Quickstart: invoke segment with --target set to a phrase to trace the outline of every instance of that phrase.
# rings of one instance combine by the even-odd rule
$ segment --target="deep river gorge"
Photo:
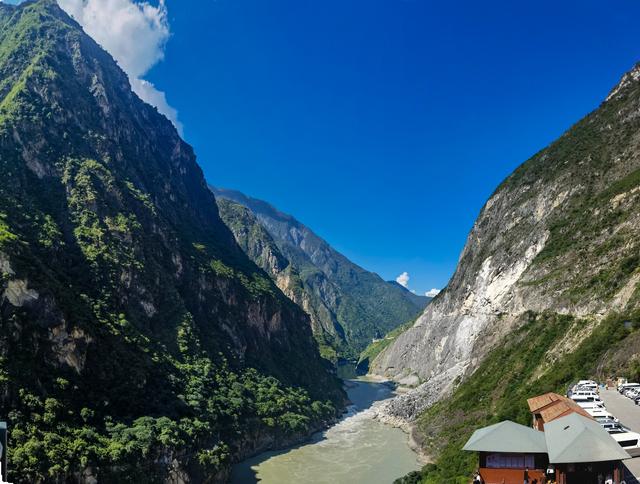
[[[393,480],[421,467],[417,455],[409,448],[407,435],[399,429],[381,423],[373,418],[374,412],[371,407],[375,403],[393,396],[393,391],[388,385],[362,377],[347,381],[347,392],[352,403],[344,417],[329,429],[315,434],[309,442],[289,449],[264,453],[236,465],[232,477],[232,484],[248,484],[258,482],[265,484],[299,483],[318,484],[345,484],[349,483],[390,484]]]

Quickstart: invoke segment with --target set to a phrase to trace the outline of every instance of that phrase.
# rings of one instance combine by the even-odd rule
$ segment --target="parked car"
[[[625,390],[624,395],[628,397],[629,398],[633,399],[638,396],[640,395],[640,389],[637,389],[633,388],[635,389]]]
[[[577,386],[584,385],[597,385],[597,383],[593,380],[581,380],[576,383]]]
[[[588,414],[595,418],[598,417],[606,417],[611,419],[615,422],[619,422],[619,419],[617,418],[606,410],[605,410],[599,408],[595,409],[585,409]]]
[[[616,423],[616,419],[614,417],[602,416],[593,416],[594,420],[600,424],[607,423]]]
[[[567,395],[569,397],[577,392],[584,391],[595,391],[593,388],[575,384],[577,385],[570,386]]]
[[[599,409],[606,410],[606,407],[604,403],[600,401],[576,401],[577,404],[582,408],[586,410],[587,409]]]
[[[601,398],[596,393],[589,391],[590,392],[580,391],[571,394],[570,398],[576,402],[602,402]]]
[[[640,388],[640,383],[624,383],[618,387],[618,391],[623,394],[625,390],[629,390],[635,388]]]
[[[633,457],[640,455],[640,447],[639,442],[640,438],[640,434],[634,432],[626,431],[622,429],[618,431],[609,432],[612,438],[617,441],[620,446],[624,449]]]
[[[608,433],[613,434],[617,434],[631,431],[629,428],[625,426],[620,423],[614,422],[608,422],[606,423],[602,423],[600,424]]]

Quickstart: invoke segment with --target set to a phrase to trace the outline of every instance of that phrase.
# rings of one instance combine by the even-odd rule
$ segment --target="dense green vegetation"
[[[167,456],[175,456],[186,462],[196,462],[202,474],[213,477],[233,459],[232,438],[211,438],[221,428],[227,436],[248,436],[260,426],[284,438],[305,435],[320,422],[330,420],[336,412],[331,402],[312,401],[304,390],[283,386],[276,378],[264,376],[251,368],[239,375],[204,358],[179,365],[184,383],[184,395],[179,396],[187,409],[180,418],[144,416],[127,423],[119,421],[92,406],[76,410],[76,392],[69,390],[69,382],[61,377],[57,383],[61,391],[46,398],[32,394],[26,389],[19,389],[19,404],[7,414],[11,423],[11,466],[20,481],[58,480],[91,466],[103,482],[156,482],[163,479],[168,469]],[[6,388],[9,382],[5,381],[2,386]]]
[[[528,314],[523,317],[522,326],[507,337],[503,343],[490,352],[478,369],[455,390],[453,394],[425,411],[417,423],[417,434],[423,441],[422,446],[436,458],[434,463],[395,482],[404,484],[415,483],[439,484],[445,482],[466,484],[477,464],[477,454],[460,450],[475,429],[507,419],[527,425],[531,424],[531,416],[526,402],[527,398],[551,391],[563,394],[571,383],[583,378],[593,378],[601,381],[611,375],[632,376],[637,367],[619,367],[611,363],[611,349],[625,348],[637,334],[637,328],[640,324],[640,311],[629,314],[614,314],[599,323],[556,314]],[[570,347],[565,354],[555,346],[568,335],[577,333],[591,325],[596,325],[589,335],[575,348]],[[624,321],[635,323],[627,330]]]
[[[280,292],[265,272],[248,259],[222,221],[190,147],[183,142],[170,122],[131,93],[128,79],[111,58],[51,0],[40,0],[13,6],[0,3],[0,227],[0,414],[10,424],[9,479],[14,482],[76,482],[83,473],[104,482],[158,482],[173,474],[197,482],[223,481],[233,460],[267,446],[289,444],[336,417],[345,396],[313,340],[307,315]]]

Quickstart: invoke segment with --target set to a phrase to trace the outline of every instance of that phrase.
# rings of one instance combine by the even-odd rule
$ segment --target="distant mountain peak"
[[[283,291],[310,314],[316,337],[327,355],[335,352],[332,359],[340,356],[354,358],[375,338],[380,337],[416,316],[428,302],[428,298],[415,295],[395,282],[385,282],[376,274],[369,272],[350,261],[293,216],[282,212],[267,202],[250,197],[236,190],[222,189],[209,186],[219,200],[227,200],[245,207],[254,215],[255,220],[243,216],[231,207],[220,203],[222,217],[235,234],[236,239],[253,260],[269,273]],[[284,272],[273,264],[283,257],[288,261],[288,271]],[[259,223],[269,235],[259,233],[254,226]],[[248,238],[249,233],[253,234],[253,241]]]

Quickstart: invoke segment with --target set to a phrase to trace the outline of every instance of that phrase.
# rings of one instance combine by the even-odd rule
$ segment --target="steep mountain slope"
[[[321,359],[311,333],[307,315],[280,292],[265,273],[247,258],[222,220],[190,147],[181,140],[169,121],[132,93],[127,77],[114,62],[53,0],[39,0],[16,7],[0,3],[0,358],[0,415],[8,416],[10,428],[10,480],[17,482],[57,481],[158,482],[168,477],[204,482],[224,478],[232,459],[300,437],[334,415],[343,398],[342,390]]]
[[[322,325],[322,321],[332,321],[332,314],[330,310],[322,300],[314,298],[305,291],[300,274],[282,253],[271,236],[250,210],[244,206],[226,199],[217,197],[217,201],[221,217],[231,230],[240,246],[255,263],[269,274],[278,287],[293,301],[305,310],[310,317],[312,328],[318,342],[321,354],[330,361],[336,361],[339,354],[344,354],[348,351],[345,342],[341,337],[340,328],[331,325],[327,331]]]
[[[417,296],[396,283],[385,282],[378,276],[359,267],[337,252],[308,228],[291,216],[281,212],[265,202],[248,197],[239,192],[211,187],[217,197],[222,218],[231,229],[240,245],[250,257],[276,281],[278,287],[310,315],[314,332],[324,355],[333,361],[338,357],[356,358],[373,338],[380,338],[398,326],[412,319],[425,307],[430,298]]]
[[[612,351],[621,351],[632,335],[628,331],[617,337],[623,319],[636,320],[640,299],[640,65],[626,75],[596,111],[592,112],[546,149],[527,161],[502,183],[484,206],[469,236],[454,275],[446,289],[429,306],[417,322],[374,360],[374,371],[399,379],[411,374],[425,382],[414,391],[390,403],[384,410],[385,415],[412,421],[432,403],[445,395],[489,361],[501,361],[491,369],[499,375],[508,375],[516,365],[524,365],[510,384],[509,378],[484,386],[474,373],[469,382],[476,380],[475,395],[468,391],[470,383],[462,383],[452,398],[470,399],[458,416],[479,422],[480,408],[486,406],[487,419],[501,412],[497,405],[508,407],[508,413],[523,402],[518,392],[528,383],[539,389],[550,381],[561,387],[574,377],[586,377],[606,367],[606,340],[579,366],[571,366],[572,372],[563,369],[609,323]],[[531,352],[530,341],[550,330],[548,338]],[[455,408],[450,398],[440,406],[440,415]],[[430,410],[425,418],[435,419],[437,410]],[[484,382],[491,381],[491,372],[485,369]],[[509,351],[505,341],[514,341]]]

